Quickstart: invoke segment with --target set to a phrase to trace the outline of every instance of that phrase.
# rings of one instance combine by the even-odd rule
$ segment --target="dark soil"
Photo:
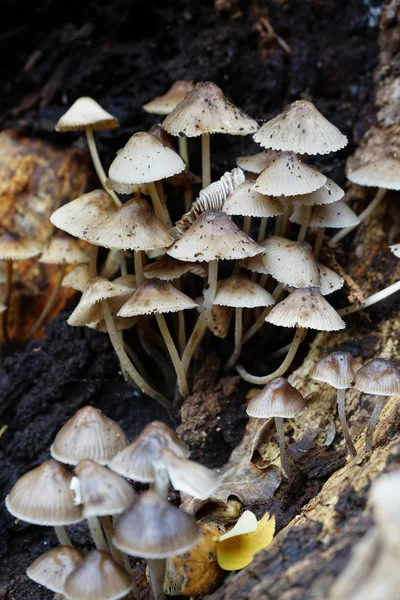
[[[108,163],[132,132],[149,128],[156,119],[140,110],[143,103],[166,90],[175,79],[214,80],[235,103],[260,121],[276,114],[284,104],[300,96],[312,99],[320,110],[349,136],[349,146],[337,155],[319,160],[326,173],[340,184],[344,182],[344,162],[374,118],[371,73],[377,62],[377,28],[381,2],[322,0],[227,1],[228,9],[217,14],[211,1],[196,2],[180,0],[144,2],[121,0],[83,3],[79,8],[73,3],[42,0],[32,3],[3,2],[0,37],[2,91],[0,95],[0,125],[14,128],[27,135],[44,137],[58,144],[84,144],[80,136],[54,135],[54,124],[67,106],[80,95],[91,95],[120,119],[122,127],[116,132],[99,136],[102,155]],[[58,429],[79,407],[92,403],[121,424],[130,438],[134,437],[148,421],[168,418],[155,403],[131,390],[123,381],[105,335],[68,328],[65,313],[48,326],[46,340],[5,358],[0,373],[0,424],[9,426],[0,441],[0,490],[4,497],[18,477],[49,457],[49,447]],[[12,517],[2,510],[0,514],[0,597],[18,600],[52,598],[25,577],[24,571],[34,557],[56,543],[52,531],[20,523],[15,527]],[[226,429],[224,436],[216,435],[205,450],[204,462],[215,466],[223,463],[243,432],[244,410],[240,408],[240,394],[235,393],[233,417],[222,405],[220,417]],[[216,136],[212,140],[213,168],[216,176],[233,167],[235,156],[256,149],[251,139]],[[290,57],[275,40],[264,44],[254,27],[260,16],[266,17],[292,50]],[[79,538],[84,535],[79,527],[73,534]]]

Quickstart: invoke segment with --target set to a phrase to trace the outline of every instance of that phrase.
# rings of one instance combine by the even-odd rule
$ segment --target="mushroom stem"
[[[365,453],[366,455],[370,455],[372,452],[373,435],[374,431],[379,419],[382,410],[386,402],[387,398],[386,396],[378,396],[375,406],[373,410],[366,434]]]
[[[277,234],[278,235],[284,237],[286,237],[288,222],[291,210],[291,204],[286,197],[283,202],[283,214],[280,219],[279,226],[279,230]]]
[[[283,376],[293,361],[300,343],[302,342],[306,334],[306,328],[297,328],[296,333],[285,358],[281,365],[277,370],[270,374],[265,376],[254,376],[247,372],[242,365],[237,365],[236,369],[242,378],[246,381],[256,384],[264,385],[272,379],[276,377]]]
[[[314,256],[315,259],[318,260],[322,246],[324,238],[325,232],[325,227],[320,227],[322,228],[318,228],[317,234],[316,236],[314,248],[313,252]]]
[[[114,191],[106,187],[106,181],[107,177],[104,170],[100,160],[98,152],[96,143],[94,138],[93,131],[90,127],[86,127],[85,129],[88,147],[89,149],[94,167],[102,186],[105,190],[114,200],[117,207],[119,208],[123,205]]]
[[[243,308],[239,307],[235,307],[235,343],[234,350],[230,358],[226,364],[225,369],[228,370],[232,368],[236,363],[240,355],[242,346],[243,319]]]
[[[156,318],[159,328],[164,340],[171,358],[177,376],[177,380],[180,393],[184,397],[188,396],[188,387],[184,370],[183,369],[182,363],[177,350],[170,333],[164,316],[163,314],[155,314]]]
[[[58,296],[65,273],[66,269],[66,265],[61,265],[61,266],[57,280],[55,285],[50,296],[42,310],[40,315],[34,324],[31,328],[26,337],[25,341],[29,340],[34,334],[42,325],[54,304]]]
[[[87,518],[89,529],[97,550],[103,551],[109,553],[110,551],[103,533],[100,522],[98,517],[93,516]]]
[[[246,234],[250,236],[251,222],[251,216],[244,216],[243,225],[243,230]]]
[[[400,280],[390,286],[366,298],[363,304],[359,306],[355,305],[350,305],[346,307],[342,308],[337,311],[341,316],[345,316],[362,310],[386,298],[400,290]]]
[[[142,283],[144,279],[143,270],[142,255],[142,251],[138,250],[140,251],[134,251],[134,265],[136,280],[136,285],[138,286]]]
[[[154,490],[163,500],[168,500],[168,494],[170,482],[167,472],[162,462],[161,464],[154,463],[155,481],[150,484],[150,489]]]
[[[304,241],[305,239],[311,213],[311,206],[306,206],[304,208],[301,225],[298,235],[297,241]]]
[[[201,313],[198,319],[182,355],[182,365],[185,375],[187,375],[191,360],[194,353],[196,349],[201,342],[206,330],[206,323],[205,319]]]
[[[258,284],[265,289],[266,289],[266,285],[268,281],[269,275],[264,273],[260,277]]]
[[[345,407],[345,389],[337,389],[337,401],[338,411],[339,417],[343,432],[347,450],[351,458],[354,458],[357,454],[354,444],[351,438],[347,423]]]
[[[281,466],[284,473],[289,480],[291,476],[291,466],[290,461],[287,450],[284,432],[283,417],[274,417],[277,432],[280,454]]]
[[[11,307],[11,303],[13,283],[12,281],[13,277],[13,260],[7,260],[7,272],[5,302],[7,309],[3,312],[2,317],[2,325],[4,340],[6,344],[10,345],[10,341],[8,333],[8,317]]]
[[[186,136],[178,137],[179,151],[180,155],[186,165],[186,168],[189,168],[189,156],[187,140]],[[185,211],[189,210],[192,203],[192,191],[190,185],[185,185],[184,190],[184,201]]]
[[[265,238],[267,225],[268,223],[268,217],[262,217],[260,222],[257,240],[259,242],[263,240]]]
[[[157,216],[169,229],[172,225],[169,215],[167,211],[163,205],[159,196],[154,182],[146,184],[153,203],[154,210]]]
[[[211,183],[211,173],[210,150],[210,134],[205,133],[201,135],[202,157],[202,187],[204,188],[208,187]]]
[[[68,535],[64,526],[54,526],[54,529],[58,540],[61,546],[62,545],[73,547],[73,545]]]
[[[164,588],[164,584],[166,564],[166,559],[147,559],[148,566],[150,583],[151,583],[152,593],[154,600],[165,600]]]
[[[187,340],[186,336],[185,315],[183,310],[178,312],[178,344],[180,355],[181,357],[186,346]],[[182,288],[182,283],[181,279],[176,279],[176,287],[180,292]]]
[[[371,215],[380,203],[384,197],[388,189],[383,188],[379,188],[374,198],[366,208],[358,216],[359,220],[358,224],[353,226],[344,228],[342,229],[332,237],[328,243],[329,248],[330,247],[334,246],[341,240],[357,227]]]
[[[99,246],[92,246],[90,254],[90,260],[89,267],[90,277],[96,277],[97,275],[97,263]]]
[[[259,316],[250,328],[243,337],[242,344],[243,345],[249,341],[261,328],[264,324],[265,320],[269,313],[272,309],[272,305],[268,307],[265,307]],[[281,284],[278,284],[272,294],[275,300],[277,301],[281,293],[283,288]],[[269,275],[263,275],[259,282],[262,287],[266,287],[265,286]],[[262,278],[265,277],[265,279]]]
[[[102,301],[103,314],[107,330],[111,342],[120,362],[121,368],[124,372],[125,371],[142,392],[160,403],[168,412],[173,414],[173,408],[170,402],[163,396],[149,385],[146,382],[139,373],[129,359],[122,344],[115,326],[115,323],[110,309],[106,301]]]
[[[204,297],[203,310],[207,312],[211,312],[212,305],[215,298],[217,285],[218,275],[218,260],[213,260],[209,262],[208,269],[208,283],[206,288],[203,292]]]
[[[124,566],[124,562],[122,557],[122,553],[114,546],[112,542],[113,532],[113,527],[110,518],[107,516],[101,516],[100,519],[106,538],[109,549],[114,560],[120,565]]]
[[[127,267],[124,250],[119,250],[118,253],[120,265],[120,269],[121,273],[122,276],[127,275],[128,272]]]

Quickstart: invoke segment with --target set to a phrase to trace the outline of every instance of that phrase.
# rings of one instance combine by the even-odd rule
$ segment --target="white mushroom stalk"
[[[399,291],[400,291],[400,280],[386,288],[380,291],[373,294],[365,299],[364,303],[358,306],[353,304],[342,308],[337,311],[342,316],[346,316],[358,312],[367,308],[385,299]]]

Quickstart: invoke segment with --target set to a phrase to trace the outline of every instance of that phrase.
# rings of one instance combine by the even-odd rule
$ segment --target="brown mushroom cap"
[[[278,200],[269,196],[261,194],[253,189],[253,182],[245,181],[234,190],[225,201],[222,210],[230,215],[237,215],[266,218],[277,216],[283,214],[282,206]]]
[[[77,567],[83,561],[83,555],[75,548],[68,546],[60,546],[45,553],[36,558],[28,568],[26,573],[29,578],[39,584],[57,593],[63,594],[66,579]]]
[[[168,91],[164,94],[155,98],[143,106],[143,108],[146,112],[159,115],[167,115],[194,89],[194,83],[191,81],[179,80],[174,82]]]
[[[266,322],[286,327],[300,327],[318,330],[319,331],[335,331],[345,329],[346,325],[334,308],[327,302],[321,294],[318,288],[297,288],[287,298],[280,302],[274,307],[266,318]]]
[[[264,251],[262,255],[262,259],[266,272],[270,274],[278,281],[286,285],[298,288],[319,287],[320,283],[320,277],[317,262],[314,257],[311,245],[306,242],[292,241],[279,236],[272,236],[263,243]]]
[[[218,475],[213,470],[209,469],[198,463],[178,456],[166,448],[161,451],[161,460],[162,464],[166,470],[172,485],[175,489],[190,495],[200,500],[209,498],[218,488],[220,483]]]
[[[187,273],[192,273],[201,277],[206,277],[207,273],[203,266],[199,264],[177,260],[167,255],[164,255],[156,260],[155,262],[148,265],[144,268],[144,276],[149,279],[156,278],[167,281],[178,279]]]
[[[104,220],[98,225],[89,227],[85,235],[85,239],[93,244],[112,249],[133,250],[149,250],[166,247],[172,244],[174,240],[163,223],[158,218],[146,200],[136,197],[123,204],[123,206]]]
[[[76,478],[73,478],[71,486],[75,493],[75,503],[82,506],[82,513],[84,517],[115,515],[121,514],[135,499],[136,495],[131,485],[123,478],[119,475],[100,465],[90,460],[86,459],[79,462],[75,469]],[[74,485],[74,479],[78,479],[78,486]]]
[[[18,232],[9,230],[4,227],[0,227],[0,260],[25,260],[36,256],[40,254],[42,250],[41,246],[34,240],[28,239]]]
[[[264,150],[260,152],[252,155],[250,155],[236,158],[236,164],[245,171],[256,174],[260,174],[268,165],[271,161],[277,157],[277,152],[273,150]]]
[[[109,464],[109,468],[122,476],[139,482],[148,483],[154,482],[155,478],[155,472],[154,463],[160,460],[160,453],[163,448],[169,449],[176,455],[182,457],[188,457],[188,451],[186,447],[173,430],[163,423],[156,421],[146,426],[139,436],[127,447],[116,454]]]
[[[89,97],[82,97],[77,99],[74,103],[59,120],[56,126],[56,130],[61,132],[82,130],[88,127],[94,130],[99,131],[112,130],[119,126],[118,119],[106,111],[93,99]]]
[[[154,491],[147,491],[141,495],[125,513],[120,517],[114,533],[113,542],[118,549],[128,554],[145,558],[156,559],[166,558],[184,553],[197,543],[200,534],[200,530],[196,523],[195,519],[159,497]]]
[[[244,275],[238,274],[232,276],[227,279],[218,281],[215,298],[213,304],[233,307],[250,308],[271,306],[275,304],[275,300],[269,292],[259,285]]]
[[[52,457],[63,463],[74,465],[87,458],[104,465],[110,461],[116,453],[127,446],[127,441],[124,433],[118,424],[106,416],[99,410],[91,406],[84,406],[59,430],[50,449]]]
[[[67,600],[117,600],[124,597],[129,593],[133,586],[132,576],[128,574],[125,570],[114,561],[109,554],[97,550],[93,550],[86,556],[82,562],[68,577],[65,582],[64,591]]]
[[[50,241],[42,252],[38,262],[49,264],[56,264],[60,265],[73,264],[75,265],[89,263],[89,257],[79,245],[79,243],[75,239],[60,233],[59,233],[52,237]]]
[[[356,372],[354,387],[359,391],[370,394],[388,396],[393,395],[397,396],[400,395],[400,370],[396,367],[392,361],[378,358],[379,359],[372,359]]]
[[[170,282],[155,279],[145,279],[143,282],[121,308],[117,314],[121,317],[130,317],[142,315],[171,313],[198,307],[197,303],[174,287]]]
[[[349,389],[354,381],[356,372],[363,366],[355,360],[349,352],[343,352],[339,351],[330,353],[315,364],[312,376],[313,379],[327,383],[336,389]]]
[[[329,204],[336,202],[342,199],[345,193],[335,182],[328,178],[327,177],[326,183],[320,188],[311,193],[294,196],[290,198],[293,203],[297,203],[306,206],[311,206]]]
[[[323,116],[311,102],[303,100],[297,100],[286,107],[284,111],[268,122],[255,134],[254,138],[262,147],[312,155],[325,154],[339,150],[347,145],[347,138],[332,124]]]
[[[252,188],[262,194],[266,194],[272,196],[296,196],[302,194],[307,194],[321,188],[326,182],[327,178],[315,168],[305,163],[292,152],[281,152],[269,164],[259,176]]]
[[[6,507],[13,516],[24,521],[38,525],[59,526],[73,524],[82,520],[80,508],[74,505],[74,495],[69,486],[73,475],[67,468],[54,460],[49,460],[22,476],[16,483],[6,498]]]
[[[395,190],[400,190],[400,161],[390,156],[386,156],[348,173],[348,179],[354,183],[365,186],[378,187]]]
[[[221,211],[206,210],[202,213],[183,235],[168,250],[169,255],[179,260],[194,262],[210,261],[220,259],[235,260],[253,256],[263,251],[261,247],[235,225],[228,215]]]
[[[250,400],[247,409],[247,414],[253,417],[266,419],[274,417],[289,418],[295,417],[302,413],[306,408],[303,397],[298,390],[291,385],[287,380],[281,377],[276,377],[267,383],[263,389],[255,396]]]
[[[162,125],[167,132],[175,136],[197,137],[205,133],[219,133],[235,135],[246,135],[259,130],[256,122],[226,99],[221,89],[212,82],[199,82],[194,88],[174,109],[166,118]]]

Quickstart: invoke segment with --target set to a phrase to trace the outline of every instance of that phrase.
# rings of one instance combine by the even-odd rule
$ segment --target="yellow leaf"
[[[251,563],[256,553],[266,548],[271,542],[273,538],[275,530],[275,519],[274,514],[270,517],[267,512],[258,523],[255,531],[251,530],[247,532],[232,536],[228,534],[215,539],[217,543],[217,557],[218,563],[224,570],[231,571],[241,569]],[[241,525],[240,528],[244,532],[246,528]],[[246,517],[250,523],[252,522]]]

